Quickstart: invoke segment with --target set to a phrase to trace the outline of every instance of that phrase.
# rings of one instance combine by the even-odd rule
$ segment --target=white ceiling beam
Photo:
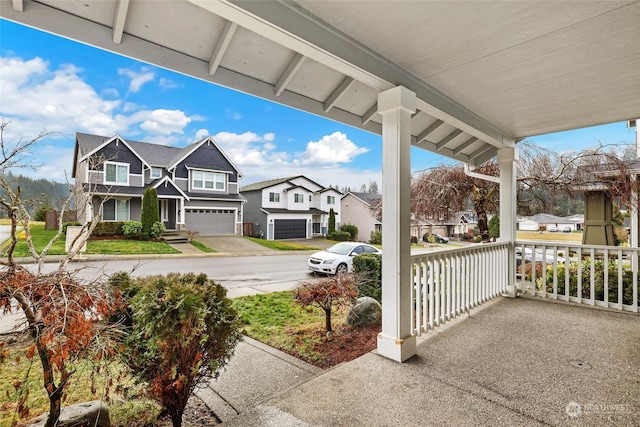
[[[416,140],[418,144],[422,142],[425,139],[433,132],[445,123],[443,121],[438,119],[427,128],[419,134],[417,135]]]
[[[297,72],[303,64],[306,58],[301,54],[298,53],[289,64],[287,68],[281,76],[275,86],[275,96],[280,96],[286,88]]]
[[[450,142],[464,132],[460,129],[456,129],[436,144],[436,150],[439,151],[443,148]]]
[[[418,99],[416,107],[422,111],[497,147],[513,146],[514,138],[408,72],[395,63],[384,58],[308,12],[294,2],[274,1],[218,0],[187,0],[205,9],[238,23],[240,25],[277,43],[304,55],[373,88],[382,91],[400,85],[404,86],[416,93]]]
[[[218,68],[223,57],[227,50],[237,28],[238,24],[231,21],[227,21],[212,53],[209,63],[208,71],[211,75],[215,74]]]
[[[461,152],[465,149],[472,145],[474,143],[478,141],[478,138],[474,137],[471,137],[471,138],[464,142],[459,146],[452,150],[456,154],[457,154]]]
[[[351,77],[346,77],[334,91],[325,102],[324,105],[325,113],[332,109],[343,94],[352,86],[355,81],[355,79]]]
[[[230,20],[251,31],[305,56],[323,64],[346,75],[351,76],[365,84],[382,91],[392,88],[394,85],[346,61],[306,40],[271,23],[269,19],[264,19],[248,10],[251,2],[239,4],[223,0],[187,0],[203,9]],[[286,14],[280,18],[285,21],[292,17],[291,13],[286,13],[290,7],[278,2],[268,1],[264,2],[255,2],[255,6],[261,9],[268,9],[272,8],[276,11],[281,11]],[[293,26],[301,23],[298,16],[296,22],[292,22]]]
[[[130,0],[119,0],[116,6],[116,10],[114,15],[113,28],[113,34],[112,39],[114,43],[119,44],[121,43],[124,31],[125,24]]]
[[[111,28],[89,20],[83,19],[42,3],[32,2],[27,6],[28,13],[21,13],[9,8],[0,8],[0,17],[87,44],[95,47],[167,69],[184,75],[215,84],[323,117],[377,134],[381,134],[382,128],[380,124],[372,121],[363,126],[361,116],[336,108],[325,114],[323,103],[286,90],[280,97],[275,97],[273,85],[222,67],[213,76],[208,73],[207,61],[202,60],[156,44],[129,34],[120,44],[113,44]]]
[[[369,122],[378,111],[378,105],[376,102],[362,117],[362,124],[365,125]]]
[[[22,12],[24,11],[24,4],[23,0],[12,0],[12,6],[15,11]]]

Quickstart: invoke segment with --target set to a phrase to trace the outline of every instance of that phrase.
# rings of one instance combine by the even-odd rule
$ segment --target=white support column
[[[383,157],[382,192],[382,266],[382,330],[377,339],[378,354],[401,363],[416,354],[416,338],[412,335],[410,315],[412,309],[411,294],[410,225],[410,185],[411,171],[410,158],[411,136],[411,115],[415,112],[416,94],[404,87],[399,86],[380,93],[378,97],[378,111],[382,116]]]
[[[516,281],[516,275],[515,256],[513,243],[516,239],[516,217],[517,213],[516,206],[517,201],[516,184],[516,161],[518,157],[518,153],[515,147],[499,149],[497,155],[500,171],[500,241],[512,242],[509,252],[508,271],[507,281],[508,280],[507,295],[511,297],[517,297],[515,285]]]

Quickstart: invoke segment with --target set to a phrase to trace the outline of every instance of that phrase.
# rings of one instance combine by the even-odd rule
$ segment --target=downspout
[[[468,176],[479,179],[496,183],[500,184],[500,177],[491,176],[474,172],[475,168],[474,166],[472,170],[470,165],[466,163],[464,163],[464,173]]]

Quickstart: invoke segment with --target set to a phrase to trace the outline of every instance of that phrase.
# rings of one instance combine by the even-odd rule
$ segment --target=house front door
[[[175,200],[165,199],[159,199],[159,211],[160,221],[164,224],[167,229],[176,229],[175,222],[176,224],[175,206],[176,208]]]

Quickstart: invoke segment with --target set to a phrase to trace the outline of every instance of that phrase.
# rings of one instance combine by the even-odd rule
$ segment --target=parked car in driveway
[[[570,226],[566,226],[563,228],[563,232],[568,233],[572,232],[572,228]]]
[[[355,242],[341,242],[328,248],[323,251],[317,252],[311,255],[308,260],[308,269],[316,273],[337,274],[351,273],[353,257],[364,253],[377,254],[381,254],[380,250],[374,246],[367,244]]]
[[[428,233],[424,234],[423,239],[424,242],[428,242],[430,236],[433,236],[434,241],[437,243],[447,243],[449,242],[449,238],[436,233],[430,234],[432,233]]]

